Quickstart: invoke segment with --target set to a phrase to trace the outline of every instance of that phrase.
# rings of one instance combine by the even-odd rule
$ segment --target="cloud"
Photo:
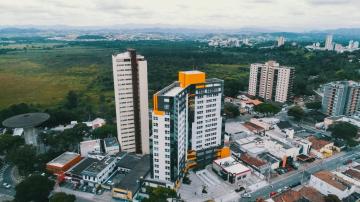
[[[360,26],[360,13],[358,9],[360,5],[360,0],[221,0],[170,0],[85,0],[46,0],[28,0],[24,1],[6,0],[0,1],[0,25],[52,25],[61,24],[75,26],[107,26],[123,24],[154,25],[158,24],[181,27],[204,27],[227,28],[254,27],[282,27],[286,29],[294,28],[299,29],[312,29]]]

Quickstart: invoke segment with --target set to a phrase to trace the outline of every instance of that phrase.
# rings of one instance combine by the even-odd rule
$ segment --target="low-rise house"
[[[319,171],[318,173],[312,174],[310,178],[309,185],[310,186],[314,188],[321,193],[321,194],[326,195],[332,194],[337,196],[341,199],[342,199],[352,194],[355,190],[355,186],[351,183],[343,179],[328,171]]]
[[[257,172],[263,174],[269,171],[269,166],[270,164],[263,160],[249,155],[247,153],[242,153],[239,159],[245,164],[243,165],[245,165],[251,168],[252,170]]]
[[[244,179],[251,175],[251,170],[237,161],[232,157],[231,156],[225,158],[214,160],[212,166],[214,171],[225,180],[230,182],[231,183],[236,183],[242,179]]]
[[[299,191],[299,192],[303,198],[311,202],[325,202],[324,195],[322,194],[318,191],[312,187],[307,186],[303,186]]]
[[[334,146],[334,143],[332,142],[320,139],[317,138],[313,136],[311,136],[307,138],[311,143],[311,153],[317,157],[320,158],[327,158],[331,156],[332,156],[334,151],[338,151],[341,150]]]

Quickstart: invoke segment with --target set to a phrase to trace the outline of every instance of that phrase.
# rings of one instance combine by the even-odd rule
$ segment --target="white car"
[[[251,198],[251,194],[249,193],[245,193],[241,195],[243,196],[241,197],[246,198]]]

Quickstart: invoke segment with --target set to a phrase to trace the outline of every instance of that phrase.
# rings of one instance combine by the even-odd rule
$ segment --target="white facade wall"
[[[314,188],[324,195],[328,195],[331,194],[335,195],[339,197],[339,199],[342,199],[348,196],[353,192],[353,188],[351,189],[344,190],[344,191],[337,188],[320,179],[313,175],[312,174],[308,185]]]
[[[115,94],[116,116],[118,139],[122,151],[132,152],[136,152],[135,141],[135,123],[134,112],[132,71],[129,51],[121,54],[115,55],[112,57],[113,65],[114,89]],[[139,85],[140,116],[142,145],[142,153],[145,154],[149,153],[149,129],[148,106],[147,65],[147,60],[142,61],[138,61],[138,71],[139,81],[137,81]],[[137,59],[143,59],[143,56],[138,55]]]
[[[276,91],[275,100],[277,102],[286,102],[287,100],[288,92],[289,88],[290,76],[291,70],[287,68],[278,68],[278,75]]]
[[[196,151],[213,147],[221,144],[222,122],[221,110],[222,98],[222,93],[218,93],[214,94],[211,94],[196,96],[195,101],[195,113],[194,122],[192,125],[192,147],[191,149]],[[198,92],[206,91],[204,92],[207,93],[211,90],[209,89],[203,88],[205,89],[197,89]],[[206,85],[217,85],[221,88],[220,84],[208,84]]]

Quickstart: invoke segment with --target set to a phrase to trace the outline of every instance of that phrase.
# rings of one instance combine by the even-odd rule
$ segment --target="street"
[[[268,198],[270,193],[286,186],[290,187],[292,185],[299,183],[303,183],[309,180],[311,174],[319,171],[324,169],[329,170],[333,170],[340,166],[342,166],[345,161],[355,158],[360,156],[360,147],[357,147],[352,150],[346,153],[342,152],[327,159],[311,164],[306,167],[301,167],[297,170],[286,175],[281,176],[270,183],[274,187],[268,186],[251,193],[251,198],[242,198],[238,201],[245,202],[250,202],[254,201],[258,198],[261,197],[265,199]]]

